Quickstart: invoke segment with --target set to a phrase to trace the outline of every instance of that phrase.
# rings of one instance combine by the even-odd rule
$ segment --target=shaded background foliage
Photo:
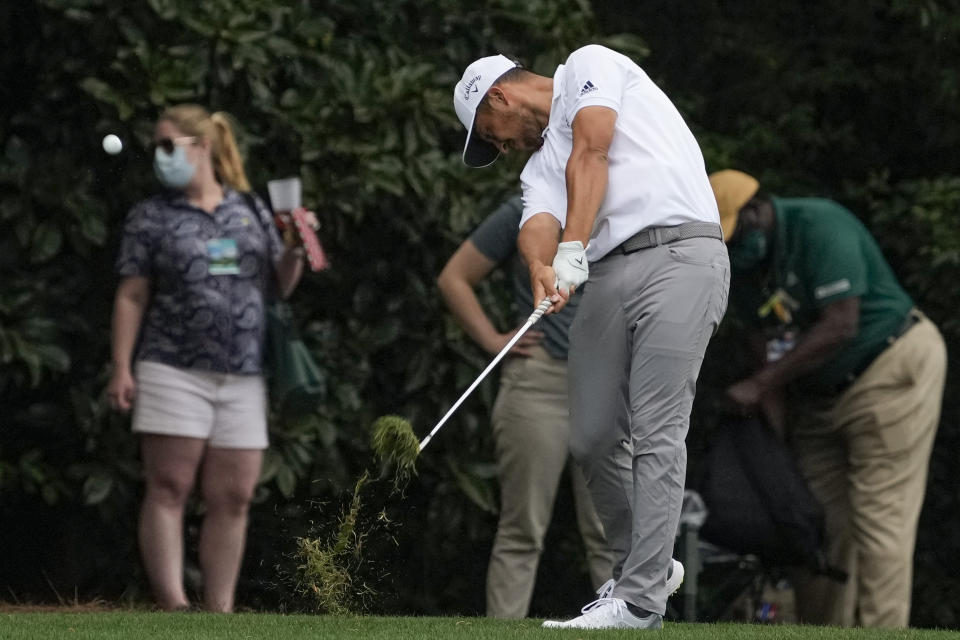
[[[487,362],[444,312],[433,281],[448,256],[479,220],[515,188],[521,158],[508,158],[487,171],[468,171],[459,160],[463,136],[450,104],[450,88],[468,60],[499,50],[548,76],[573,47],[603,42],[638,60],[679,106],[700,140],[710,170],[733,166],[753,172],[775,194],[832,196],[850,206],[873,230],[908,290],[941,326],[955,357],[960,333],[954,316],[960,285],[960,183],[956,150],[960,141],[960,5],[952,1],[819,3],[490,0],[469,4],[453,0],[157,0],[117,4],[102,0],[27,0],[0,7],[0,225],[0,549],[0,575],[10,598],[44,600],[60,596],[147,598],[135,548],[136,502],[140,493],[138,456],[125,418],[109,413],[101,394],[109,373],[109,320],[115,281],[111,267],[123,218],[130,206],[155,188],[145,151],[157,113],[166,105],[188,100],[231,112],[239,123],[251,181],[260,192],[270,177],[301,174],[334,269],[305,279],[293,300],[305,337],[326,375],[326,391],[315,412],[306,416],[271,415],[271,442],[256,502],[239,600],[250,607],[308,608],[293,588],[293,539],[328,527],[355,478],[371,463],[366,429],[377,415],[399,412],[425,433]],[[497,386],[484,383],[427,450],[405,500],[388,504],[392,536],[368,539],[369,577],[383,589],[378,611],[482,613],[484,574],[498,508],[487,417]],[[960,627],[960,492],[954,454],[960,444],[955,375],[951,374],[917,546],[914,625]],[[571,610],[590,595],[567,501],[560,501],[534,600],[534,614]],[[734,333],[726,326],[709,351],[690,438],[692,480],[712,425],[711,396],[742,373]],[[504,328],[510,322],[503,288],[495,278],[482,292]],[[106,132],[121,135],[127,146],[119,157],[102,154],[98,143]],[[188,541],[195,541],[197,504],[188,523]]]

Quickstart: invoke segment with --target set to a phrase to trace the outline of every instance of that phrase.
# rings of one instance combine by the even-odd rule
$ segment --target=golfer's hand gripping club
[[[422,451],[429,442],[461,404],[524,334],[541,318],[551,305],[549,298],[545,298],[527,320],[524,324],[460,397],[437,424],[420,443],[418,451]]]
[[[579,241],[567,241],[559,244],[552,266],[556,276],[556,287],[568,293],[571,287],[578,287],[588,279],[589,275],[588,262],[583,244]]]

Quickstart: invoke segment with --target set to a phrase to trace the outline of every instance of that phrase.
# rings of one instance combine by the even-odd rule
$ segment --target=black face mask
[[[761,229],[753,229],[748,232],[737,242],[729,247],[731,266],[738,270],[750,270],[765,260],[768,254],[768,244],[766,233]]]

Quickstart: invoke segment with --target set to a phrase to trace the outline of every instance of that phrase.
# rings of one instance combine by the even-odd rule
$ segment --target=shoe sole
[[[657,616],[657,620],[648,626],[620,626],[596,627],[591,627],[571,626],[567,623],[571,621],[564,622],[549,620],[544,621],[541,626],[543,628],[563,628],[592,631],[593,630],[618,630],[622,629],[645,630],[658,630],[664,628],[664,622],[661,616]]]

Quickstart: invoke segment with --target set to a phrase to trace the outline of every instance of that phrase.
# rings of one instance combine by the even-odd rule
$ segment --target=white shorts
[[[133,414],[133,431],[137,432],[206,439],[211,447],[241,449],[265,449],[268,445],[266,416],[267,412],[266,389],[263,377],[258,375],[235,375],[191,369],[184,369],[149,361],[137,361],[134,367],[134,375],[137,385]]]

